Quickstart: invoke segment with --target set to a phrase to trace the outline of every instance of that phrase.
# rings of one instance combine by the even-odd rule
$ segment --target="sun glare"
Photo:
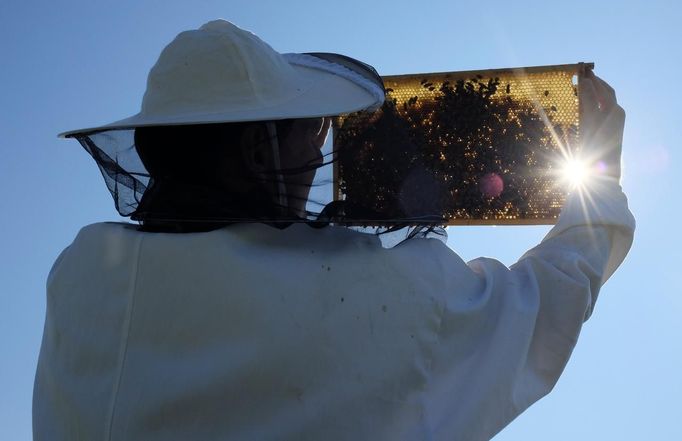
[[[574,158],[568,158],[563,166],[562,172],[564,180],[573,188],[578,187],[583,185],[588,177],[589,173],[588,167],[585,163]]]

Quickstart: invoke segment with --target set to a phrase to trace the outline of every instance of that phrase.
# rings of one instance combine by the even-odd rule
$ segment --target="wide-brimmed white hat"
[[[280,54],[255,35],[225,20],[215,20],[205,24],[198,29],[182,32],[164,49],[149,74],[140,112],[132,116],[106,125],[69,131],[58,136],[67,137],[101,131],[149,126],[258,121],[332,116],[380,107],[384,99],[384,91],[381,79],[372,67],[344,56],[320,53],[300,54]]]

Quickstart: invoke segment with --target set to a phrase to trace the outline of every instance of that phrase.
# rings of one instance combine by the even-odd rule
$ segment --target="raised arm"
[[[530,250],[509,268],[492,259],[483,258],[467,263],[472,278],[455,262],[443,292],[444,309],[439,331],[440,345],[435,349],[429,402],[439,404],[430,410],[439,415],[442,433],[454,433],[456,439],[487,440],[533,403],[549,392],[558,380],[572,352],[584,321],[590,315],[601,287],[623,260],[631,245],[635,223],[619,184],[621,145],[625,114],[617,103],[612,89],[596,76],[589,74],[581,80],[581,98],[584,138],[583,155],[596,173],[582,188],[576,188],[569,196],[557,223],[539,245]]]

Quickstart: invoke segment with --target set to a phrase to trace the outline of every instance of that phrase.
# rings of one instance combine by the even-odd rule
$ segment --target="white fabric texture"
[[[376,101],[374,105],[365,109],[368,111],[374,111],[381,107],[385,99],[385,92],[375,83],[365,78],[361,75],[345,67],[338,64],[329,62],[320,58],[306,54],[294,53],[281,54],[290,64],[320,70],[337,75],[350,81],[358,85],[364,89],[374,97]]]
[[[551,390],[568,361],[584,320],[591,312],[601,285],[624,258],[633,238],[634,222],[619,186],[610,183],[592,195],[592,202],[584,206],[575,194],[547,238],[509,268],[487,257],[466,263],[437,239],[414,239],[384,250],[375,237],[338,227],[315,229],[299,223],[281,231],[261,224],[243,224],[206,233],[179,234],[143,233],[128,225],[109,223],[86,226],[57,260],[48,278],[47,315],[34,392],[34,440],[395,440],[488,440],[526,408]]]
[[[311,56],[290,54],[283,56],[255,35],[225,20],[215,20],[205,24],[198,29],[182,32],[164,48],[149,74],[140,112],[127,118],[104,125],[67,131],[58,135],[63,137],[98,131],[162,125],[219,123],[249,121],[258,121],[335,116],[367,109],[377,109],[384,101],[384,94],[380,87],[342,66],[320,60],[314,61]]]

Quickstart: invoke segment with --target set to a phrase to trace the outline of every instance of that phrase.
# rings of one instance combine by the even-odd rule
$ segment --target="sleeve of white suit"
[[[439,334],[439,346],[434,350],[430,385],[427,389],[429,413],[436,432],[444,435],[449,432],[458,439],[475,440],[488,440],[533,403],[548,393],[557,382],[574,348],[583,323],[590,315],[601,287],[624,259],[632,243],[635,221],[627,206],[627,199],[616,182],[595,182],[590,188],[575,192],[569,196],[558,221],[539,245],[525,253],[517,263],[508,268],[496,260],[481,257],[468,263],[470,278],[464,277],[461,269],[454,271],[443,292],[444,304]]]
[[[524,289],[537,292],[539,307],[533,335],[528,350],[525,366],[521,373],[514,400],[517,407],[524,409],[550,391],[566,364],[577,339],[583,322],[591,315],[601,287],[623,261],[632,244],[635,222],[627,207],[627,201],[619,186],[613,183],[598,183],[593,184],[592,192],[575,192],[568,200],[557,225],[550,231],[541,244],[527,252],[511,269],[511,273],[522,282]]]

